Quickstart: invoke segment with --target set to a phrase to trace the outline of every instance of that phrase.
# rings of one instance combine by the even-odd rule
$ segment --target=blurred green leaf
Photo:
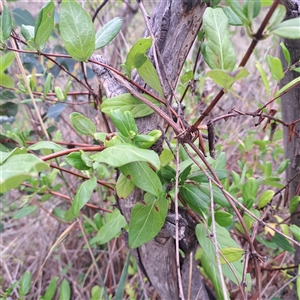
[[[71,290],[69,282],[65,279],[64,278],[60,285],[59,298],[59,300],[70,300],[71,294]]]
[[[187,205],[196,212],[203,216],[204,217],[208,212],[208,206],[210,202],[210,198],[205,194],[197,187],[193,185],[188,184],[184,184],[180,189],[179,193],[183,198]]]
[[[300,203],[300,196],[295,196],[291,198],[290,203],[290,207],[289,209],[291,214],[295,211],[297,207]]]
[[[220,252],[224,255],[228,262],[234,262],[238,260],[242,257],[245,252],[246,251],[240,248],[228,247],[230,248],[224,248],[220,249]],[[221,264],[226,264],[227,262],[225,261],[221,255],[220,254],[220,258]]]
[[[211,69],[220,69],[230,71],[232,71],[236,63],[236,58],[235,53],[230,41],[228,27],[228,20],[226,16],[221,8],[212,8],[208,7],[205,11],[203,17],[203,26],[205,33],[207,41],[205,45],[202,53],[206,62]]]
[[[265,71],[260,63],[261,62],[257,62],[255,65],[259,71],[265,88],[268,94],[269,96],[270,94],[270,89],[269,82],[266,75]]]
[[[207,76],[209,76],[215,83],[223,88],[224,88],[225,92],[227,92],[233,84],[235,82],[240,79],[247,77],[250,74],[245,68],[241,67],[232,72],[227,72],[223,70],[217,69],[211,70],[207,72]]]
[[[107,23],[98,31],[96,35],[95,46],[95,50],[96,50],[103,47],[109,43],[109,42],[115,38],[115,37],[119,32],[122,26],[122,19],[121,19],[117,17],[111,20]]]
[[[86,135],[89,136],[93,136],[93,135],[96,131],[96,127],[94,123],[89,119],[85,117],[81,114],[76,112],[74,112],[70,114],[70,119],[73,126],[76,131],[80,134]]]
[[[267,57],[267,62],[271,73],[273,78],[279,82],[284,76],[284,74],[282,64],[279,58],[273,57],[269,55]]]
[[[300,17],[296,18],[295,18],[284,21],[281,23],[271,28],[270,27],[270,32],[281,37],[289,39],[300,39]]]
[[[231,8],[226,6],[223,6],[221,7],[223,11],[227,17],[228,18],[228,22],[230,25],[237,26],[242,26],[243,24],[243,22]]]
[[[120,167],[120,171],[122,172],[124,176],[126,176],[139,188],[149,193],[158,197],[159,197],[162,191],[162,185],[158,176],[150,167],[146,162],[140,161],[135,161],[137,162],[132,162],[127,164]]]
[[[13,219],[20,219],[29,215],[33,213],[37,208],[36,206],[26,206],[24,207],[23,207],[13,214]]]
[[[44,46],[51,34],[54,26],[54,13],[55,7],[53,1],[50,1],[44,5],[39,13],[35,24],[34,41],[37,47],[37,51],[43,50]]]
[[[120,167],[126,164],[139,161],[142,162],[148,162],[153,165],[156,169],[160,169],[160,163],[158,155],[154,151],[145,149],[141,149],[129,144],[119,144],[121,145],[116,145],[108,148],[90,157],[96,161],[105,163],[114,167]]]
[[[232,223],[233,219],[233,215],[227,212],[221,211],[216,211],[214,214],[215,220],[219,225],[223,227],[230,226]]]
[[[6,4],[3,5],[3,10],[0,16],[0,42],[3,43],[9,38],[12,31],[12,22],[10,12]],[[1,62],[0,65],[1,67]]]
[[[121,133],[123,135],[132,139],[138,134],[138,130],[133,116],[130,111],[125,111],[124,114],[121,110],[117,109],[119,110],[114,110],[110,112],[110,116],[113,122],[116,127]]]
[[[75,0],[63,0],[60,6],[60,22],[59,27],[62,41],[67,51],[74,60],[82,61],[86,61],[93,54],[95,47],[95,35],[94,26],[91,19],[90,15],[84,10],[82,6],[78,4]]]
[[[55,294],[56,289],[57,285],[57,282],[59,278],[57,276],[53,278],[47,288],[43,297],[43,300],[52,300]]]
[[[123,199],[127,198],[132,191],[134,189],[135,185],[132,181],[122,174],[119,175],[116,185],[116,192],[119,198]]]
[[[101,107],[101,111],[106,114],[110,114],[110,111],[113,110],[119,109],[123,112],[125,111],[129,111],[133,114],[134,118],[138,118],[143,117],[149,115],[153,113],[152,109],[129,93],[127,93],[107,99],[102,103]],[[144,94],[141,95],[153,103],[158,106],[159,102],[151,97],[151,96]]]
[[[27,295],[31,287],[31,282],[32,278],[30,273],[31,272],[27,271],[21,276],[20,280],[20,284],[19,291],[20,295],[24,296]]]
[[[276,7],[276,8],[269,21],[269,23],[267,27],[266,26],[266,31],[270,30],[273,27],[281,23],[285,17],[286,15],[286,9],[284,5],[280,4]]]
[[[120,212],[120,211],[116,209],[116,210],[112,211],[114,212],[108,216],[108,221],[101,227],[96,236],[95,236],[88,242],[92,245],[96,244],[94,243],[100,244],[104,244],[108,242],[115,237],[120,234],[122,228],[126,227],[127,223],[124,217]]]
[[[29,150],[33,150],[50,149],[56,151],[60,151],[65,150],[65,148],[53,142],[49,141],[40,141],[42,142],[37,142],[37,143],[32,145],[27,148]]]
[[[78,188],[75,196],[72,203],[72,211],[75,216],[77,216],[82,208],[90,199],[94,189],[96,188],[97,182],[96,178],[94,177],[93,177],[81,184]]]
[[[275,231],[275,235],[273,237],[272,242],[274,242],[282,249],[292,253],[296,251],[295,250],[286,239],[281,235],[276,232]]]
[[[275,193],[275,192],[271,190],[266,190],[268,191],[263,192],[260,197],[258,201],[258,208],[260,209],[266,206],[272,199]]]
[[[65,157],[65,161],[70,165],[79,170],[89,170],[91,167],[87,165],[85,161],[82,158],[82,153],[80,152],[74,152],[72,153],[71,153]]]
[[[145,194],[145,199],[146,204],[138,203],[133,207],[130,220],[129,229],[129,247],[134,249],[147,242],[154,238],[158,233],[161,229],[164,224],[168,208],[168,201],[163,197],[158,199],[154,196],[149,194]]]
[[[49,168],[48,164],[44,162],[34,155],[32,154],[19,154],[8,158],[3,165],[0,166],[0,193],[4,193],[11,189],[16,188],[25,180],[31,178],[39,173]]]

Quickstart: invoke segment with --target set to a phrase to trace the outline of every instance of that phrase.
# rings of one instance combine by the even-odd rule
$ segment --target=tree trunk
[[[290,141],[290,135],[287,127],[284,126],[284,140],[285,156],[290,160],[290,164],[286,171],[287,179],[290,179],[296,176],[289,185],[289,197],[290,199],[297,194],[300,195],[300,174],[299,176],[300,168],[300,123],[298,122],[295,128],[295,133]],[[281,97],[282,118],[285,123],[290,123],[300,118],[300,87],[298,84],[296,87]],[[300,60],[300,40],[294,40],[284,39],[283,41],[290,53],[291,59],[291,65]],[[300,16],[300,0],[286,0],[281,2],[283,2],[287,9],[287,19]],[[294,71],[288,71],[280,83],[280,88],[299,76],[300,74]],[[299,204],[291,217],[291,223],[300,226],[300,206]],[[294,263],[296,266],[300,264],[300,248],[295,244],[295,250]],[[284,68],[288,67],[280,47],[280,57]],[[295,293],[295,299],[297,297]]]
[[[160,70],[163,78],[163,83],[166,99],[171,94],[171,90],[175,89],[182,68],[191,47],[197,35],[202,22],[202,17],[206,7],[203,1],[197,0],[161,0],[158,4],[154,12],[149,20],[151,28],[167,74],[165,75],[163,66],[158,58]],[[175,240],[169,232],[167,228],[173,224],[166,224],[156,238],[133,251],[138,264],[149,280],[157,292],[163,300],[174,300],[179,299],[175,246]],[[181,272],[184,296],[187,299],[188,291],[190,287],[190,299],[194,300],[199,299],[203,300],[210,299],[201,276],[197,269],[193,254],[197,244],[194,232],[195,225],[188,215],[182,212],[181,219],[182,223],[187,227],[186,231],[192,230],[192,237],[186,237],[181,242],[185,254],[185,258],[181,265]],[[137,202],[143,200],[143,192],[136,187],[127,199],[117,199],[118,206],[128,222],[129,222],[132,209]],[[163,120],[156,113],[136,120],[140,133],[146,133],[154,129],[159,129],[163,124]],[[162,148],[162,140],[153,149],[159,153]],[[153,45],[148,55],[155,66],[153,56]],[[133,79],[139,83],[140,79],[136,73]],[[96,74],[99,67],[92,66]],[[192,277],[189,276],[190,272],[190,265],[192,269]],[[113,84],[107,84],[108,89]],[[170,213],[167,219],[172,218]],[[192,258],[192,264],[190,264],[190,257]]]

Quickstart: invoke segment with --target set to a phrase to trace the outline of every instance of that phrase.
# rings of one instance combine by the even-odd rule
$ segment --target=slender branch
[[[40,157],[41,160],[45,161],[53,159],[61,156],[68,155],[68,154],[73,152],[77,152],[81,150],[83,151],[90,152],[102,151],[106,148],[103,146],[91,146],[89,147],[85,147],[69,149],[64,150],[47,155],[43,157]]]

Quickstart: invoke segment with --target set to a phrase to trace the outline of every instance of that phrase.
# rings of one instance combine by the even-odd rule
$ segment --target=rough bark
[[[287,179],[291,179],[297,174],[298,174],[289,185],[289,197],[290,199],[298,193],[300,196],[299,186],[300,188],[300,176],[298,173],[300,172],[300,123],[298,122],[295,128],[296,135],[295,133],[290,141],[290,139],[288,128],[284,127],[284,140],[285,156],[290,160],[290,164],[286,171]],[[285,123],[290,123],[300,118],[300,87],[298,84],[296,87],[281,97],[282,118]],[[300,40],[294,40],[284,39],[283,41],[290,53],[291,57],[291,64],[293,64],[300,60]],[[287,18],[300,17],[300,0],[286,0],[281,2],[283,2],[287,9]],[[290,70],[285,76],[280,83],[280,87],[282,87],[296,78],[299,77],[299,73]],[[300,206],[299,204],[291,218],[291,223],[300,226]],[[294,264],[296,265],[300,264],[300,247],[295,245],[295,249]],[[284,67],[287,68],[287,64],[280,48],[280,57]]]
[[[189,51],[196,37],[202,22],[202,18],[205,8],[203,1],[195,0],[161,0],[157,6],[149,21],[153,33],[166,70],[166,76],[163,69],[162,64],[159,65],[162,76],[166,99],[176,85],[182,68]],[[168,216],[165,226],[155,239],[143,245],[133,252],[138,264],[158,293],[163,300],[179,299],[177,271],[175,256],[175,241],[170,228],[174,227],[174,220],[170,222],[172,218],[172,212]],[[193,221],[183,212],[181,217],[181,225],[186,228],[186,236],[182,237],[181,244],[182,248],[185,253],[185,258],[182,263],[181,270],[184,294],[187,297],[189,282],[190,253],[192,253],[192,267],[191,290],[190,299],[200,299],[205,300],[209,298],[201,276],[197,269],[193,254],[196,246],[196,240],[193,229],[196,227]],[[128,222],[129,222],[132,209],[137,202],[143,200],[143,192],[136,187],[127,199],[118,199],[118,206]],[[140,133],[146,133],[163,125],[163,121],[156,113],[149,116],[142,118],[136,120]],[[162,141],[154,148],[157,152],[161,151]],[[148,55],[154,64],[152,48]],[[140,80],[137,75],[132,78],[136,81]],[[170,87],[166,79],[167,77],[172,86]]]

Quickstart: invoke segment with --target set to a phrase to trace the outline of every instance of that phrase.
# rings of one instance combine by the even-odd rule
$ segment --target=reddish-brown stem
[[[76,173],[70,170],[57,166],[56,164],[50,163],[49,165],[53,168],[57,169],[66,173],[68,173],[75,176],[79,177],[83,179],[90,179],[89,177],[82,174]],[[108,183],[101,180],[97,180],[97,183],[106,187],[110,189],[111,190],[115,190],[113,189],[115,188],[110,185],[115,185],[115,183]]]
[[[49,160],[62,156],[66,155],[73,152],[77,152],[80,150],[87,151],[85,152],[101,151],[105,149],[105,147],[103,146],[88,146],[90,147],[85,147],[69,149],[64,150],[50,154],[40,158],[41,160],[45,161]]]

